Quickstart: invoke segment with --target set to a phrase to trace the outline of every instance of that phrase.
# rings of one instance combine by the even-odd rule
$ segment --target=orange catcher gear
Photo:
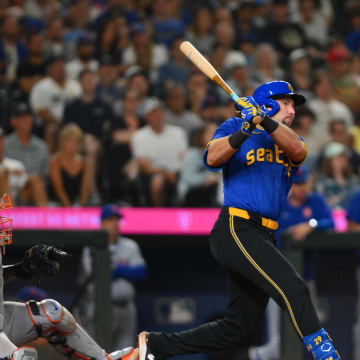
[[[12,243],[12,218],[10,217],[4,216],[0,216],[0,247],[7,245]],[[0,210],[4,210],[13,208],[11,203],[10,198],[6,192],[2,197],[0,204]]]

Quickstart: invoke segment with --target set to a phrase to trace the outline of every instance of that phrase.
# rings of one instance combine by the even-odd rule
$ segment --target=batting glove
[[[235,104],[235,106],[236,110],[242,113],[242,117],[245,121],[250,122],[253,118],[259,116],[262,120],[266,117],[265,107],[263,106],[258,105],[252,96],[248,96],[250,97],[245,97],[239,98]]]

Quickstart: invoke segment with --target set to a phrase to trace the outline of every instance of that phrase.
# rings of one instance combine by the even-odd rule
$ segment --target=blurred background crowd
[[[196,0],[0,0],[0,192],[8,191],[18,205],[51,206],[92,206],[113,202],[123,206],[170,206],[207,207],[221,204],[221,179],[202,166],[202,152],[218,125],[236,113],[228,96],[194,67],[180,52],[179,44],[186,39],[192,42],[210,61],[239,96],[248,96],[261,83],[277,79],[287,80],[308,99],[306,105],[298,109],[292,128],[307,141],[309,152],[306,165],[311,175],[311,187],[324,196],[332,209],[346,208],[360,184],[360,52],[360,2],[352,0]]]

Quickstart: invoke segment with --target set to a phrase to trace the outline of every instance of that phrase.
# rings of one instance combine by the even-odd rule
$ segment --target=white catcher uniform
[[[112,307],[112,323],[113,343],[116,348],[123,348],[123,346],[134,346],[136,342],[137,328],[137,312],[134,300],[135,296],[135,290],[134,285],[127,279],[125,274],[124,277],[117,278],[112,281],[111,289],[113,306]],[[116,242],[109,245],[112,269],[113,271],[118,264],[130,270],[137,268],[145,274],[146,268],[146,264],[138,244],[133,240],[119,235]],[[93,287],[91,284],[88,288],[80,318],[87,324],[92,323],[94,314],[93,293]],[[86,275],[90,276],[92,272],[92,260],[90,247],[86,247],[83,251],[82,258],[83,269]]]
[[[39,337],[45,337],[55,350],[68,357],[72,355],[74,358],[94,360],[130,360],[134,352],[133,348],[128,348],[108,354],[82,329],[68,310],[55,300],[47,299],[40,302],[30,301],[26,303],[3,301],[3,278],[2,255],[0,255],[0,269],[1,273],[0,284],[0,358],[6,358],[36,360],[37,356],[35,349],[31,347],[21,347],[22,345]]]

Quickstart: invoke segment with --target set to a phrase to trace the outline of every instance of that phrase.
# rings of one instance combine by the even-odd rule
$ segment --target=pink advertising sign
[[[123,208],[121,211],[124,216],[120,224],[122,233],[127,234],[186,234],[205,235],[209,234],[214,223],[219,213],[219,209],[175,209],[161,208],[157,209],[153,208]],[[100,208],[46,208],[24,207],[18,207],[7,211],[6,214],[12,217],[14,229],[43,229],[88,230],[99,229],[99,220]]]
[[[123,208],[122,212],[124,216],[120,224],[122,233],[127,234],[167,234],[180,235],[184,234],[203,235],[208,235],[219,213],[219,209],[154,208]],[[99,220],[100,208],[47,208],[25,207],[18,207],[7,211],[5,213],[13,218],[13,225],[14,229],[29,229],[48,230],[52,229],[73,230],[92,230],[99,229]],[[342,210],[335,210],[333,214],[336,230],[340,232],[346,231],[347,226],[346,217],[346,212]]]

